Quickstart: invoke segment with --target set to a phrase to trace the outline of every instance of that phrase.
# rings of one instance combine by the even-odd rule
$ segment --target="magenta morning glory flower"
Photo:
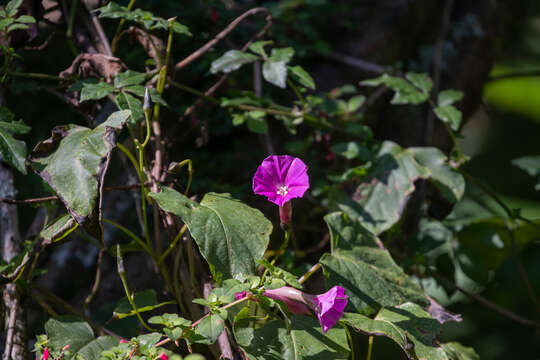
[[[308,313],[308,307],[314,311],[325,333],[336,324],[338,320],[342,317],[343,313],[348,301],[348,297],[345,293],[345,289],[340,286],[335,286],[324,294],[316,295],[307,294],[297,289],[286,286],[277,289],[267,290],[262,294],[273,299],[280,300],[284,302],[292,313],[300,314],[304,314]]]
[[[307,167],[303,161],[289,155],[271,155],[265,159],[257,169],[252,181],[253,191],[257,194],[266,196],[269,200],[282,208],[290,199],[302,197],[309,187],[309,179],[307,173]]]
[[[311,300],[311,307],[315,312],[323,329],[326,333],[342,316],[348,301],[348,297],[345,293],[345,289],[340,286],[335,286],[326,293],[314,296],[312,295],[307,297]]]

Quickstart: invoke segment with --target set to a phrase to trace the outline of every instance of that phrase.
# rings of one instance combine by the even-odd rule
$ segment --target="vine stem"
[[[170,244],[166,251],[162,254],[158,261],[158,265],[162,263],[168,255],[174,248],[178,242],[184,234],[187,229],[187,225],[184,225]]]
[[[300,284],[303,284],[307,279],[321,268],[321,264],[319,263],[317,263],[308,270],[305,274],[301,276],[299,280],[298,280]]]
[[[119,41],[121,31],[123,26],[125,22],[125,18],[122,18],[119,23],[114,36],[111,42],[111,51],[114,53],[116,50],[118,41]],[[129,4],[127,6],[127,12],[131,11],[131,10],[134,5],[136,0],[130,0]]]
[[[373,336],[369,336],[368,341],[368,349],[366,357],[366,360],[371,360],[372,351],[373,343]]]
[[[155,260],[155,255],[151,247],[148,246],[143,240],[128,229],[121,225],[109,219],[103,218],[103,222],[111,225],[118,229],[127,235],[136,242]]]

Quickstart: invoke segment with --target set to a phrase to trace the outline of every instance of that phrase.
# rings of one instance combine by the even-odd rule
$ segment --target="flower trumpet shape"
[[[284,302],[292,313],[299,314],[305,314],[309,313],[308,308],[314,311],[325,333],[341,318],[348,301],[348,297],[345,293],[345,289],[340,286],[335,286],[325,293],[318,295],[313,295],[307,294],[297,289],[290,287],[282,287],[277,289],[267,290],[262,294],[273,299],[280,300]]]
[[[309,179],[307,173],[307,167],[303,161],[297,158],[287,155],[271,155],[265,159],[257,169],[252,181],[253,191],[257,194],[266,196],[268,200],[281,207],[291,199],[302,197],[309,187]]]

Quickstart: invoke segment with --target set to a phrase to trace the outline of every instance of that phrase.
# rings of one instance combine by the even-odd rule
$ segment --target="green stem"
[[[184,225],[170,244],[166,251],[162,254],[158,261],[158,265],[162,263],[168,255],[174,248],[183,235],[187,229],[187,225]]]
[[[275,256],[273,260],[271,261],[271,265],[274,265],[279,258],[287,247],[289,242],[290,236],[290,234],[289,229],[285,229],[284,232],[284,240],[283,242],[277,251]],[[269,268],[266,268],[261,278],[260,283],[261,284],[265,283],[264,282],[265,278],[269,271]]]
[[[171,79],[168,79],[167,82],[174,87],[197,96],[198,96],[216,104],[219,104],[220,102],[218,99],[212,96],[208,96],[203,92],[196,89],[177,82]]]
[[[113,53],[116,51],[117,43],[119,39],[120,33],[125,22],[125,18],[122,18],[119,23],[114,36],[111,43],[111,48]],[[130,11],[134,5],[136,0],[130,0],[130,1],[127,7],[127,10]]]
[[[149,331],[153,332],[155,330],[149,327],[141,316],[138,310],[128,286],[125,274],[125,269],[123,263],[122,255],[120,251],[120,246],[118,243],[117,248],[117,257],[118,273],[121,279],[125,293],[137,317],[142,325]]]
[[[321,267],[321,265],[322,264],[318,263],[313,266],[299,279],[299,283],[302,284],[313,274],[318,271]]]
[[[39,73],[32,73],[16,72],[8,71],[8,75],[16,77],[30,78],[41,79],[49,80],[62,81],[71,80],[68,78],[64,78],[57,76],[47,74]]]
[[[294,92],[299,101],[303,104],[305,103],[305,101],[302,95],[298,89],[294,84],[288,77],[287,79],[287,83],[289,86]]]
[[[136,242],[137,243],[154,259],[155,259],[155,255],[152,250],[143,240],[128,229],[121,225],[109,219],[104,218],[102,221],[109,224],[113,226],[121,231]]]
[[[368,343],[368,349],[367,353],[366,360],[371,360],[372,351],[373,343],[373,336],[369,336]]]

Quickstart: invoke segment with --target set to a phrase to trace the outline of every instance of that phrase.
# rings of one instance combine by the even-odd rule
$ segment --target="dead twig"
[[[59,196],[49,196],[36,198],[26,199],[18,199],[6,198],[0,197],[0,203],[15,204],[27,204],[40,203],[50,201],[55,201],[59,200]],[[120,190],[124,191],[129,190],[140,188],[141,184],[132,184],[128,185],[124,185],[109,187],[104,187],[103,190],[106,191],[113,191]],[[151,182],[147,182],[144,185],[149,188],[152,184]]]

